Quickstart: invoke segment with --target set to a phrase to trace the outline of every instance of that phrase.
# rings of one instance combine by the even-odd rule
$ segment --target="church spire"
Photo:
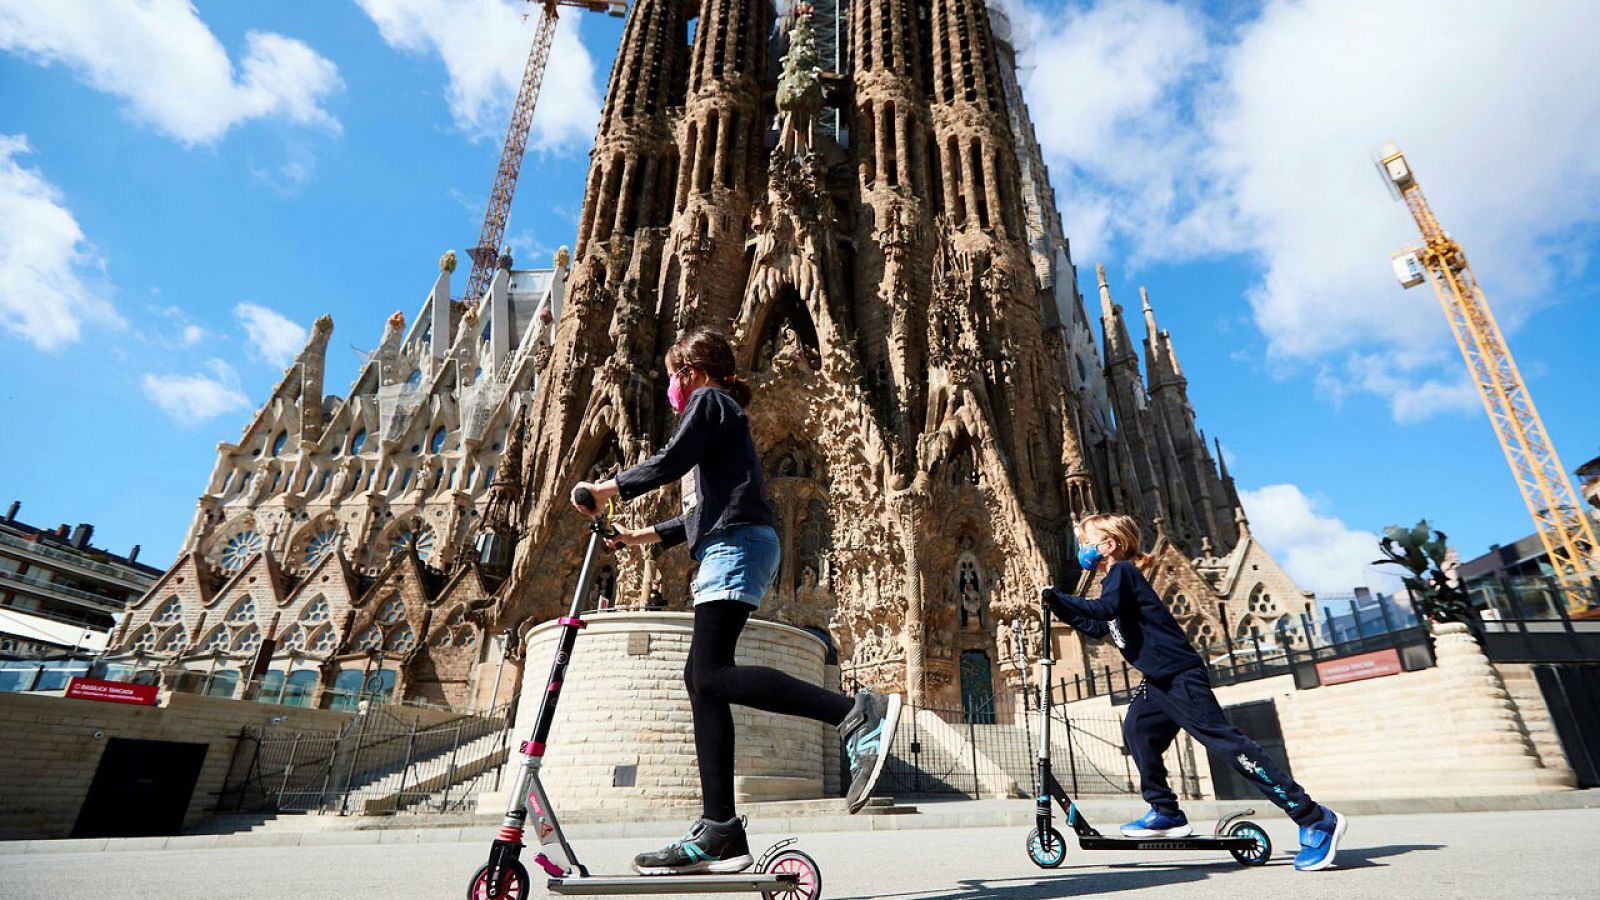
[[[1105,345],[1104,360],[1106,366],[1111,367],[1133,355],[1131,347],[1132,342],[1123,319],[1121,307],[1113,301],[1107,281],[1103,263],[1096,263],[1096,270],[1101,306],[1102,325]]]

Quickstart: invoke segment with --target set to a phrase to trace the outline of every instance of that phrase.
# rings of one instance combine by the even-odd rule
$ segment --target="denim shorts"
[[[704,537],[694,555],[701,563],[691,589],[693,602],[697,604],[721,600],[737,600],[758,608],[762,599],[774,583],[779,567],[781,551],[776,531],[770,526],[740,526]]]

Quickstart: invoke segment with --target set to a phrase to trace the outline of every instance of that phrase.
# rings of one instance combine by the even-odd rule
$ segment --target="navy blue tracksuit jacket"
[[[1321,809],[1275,760],[1271,759],[1253,740],[1228,722],[1212,690],[1203,661],[1163,601],[1134,563],[1124,561],[1113,564],[1103,579],[1100,597],[1089,600],[1051,590],[1050,611],[1086,636],[1111,639],[1129,664],[1145,675],[1125,716],[1123,728],[1126,745],[1140,772],[1142,795],[1153,808],[1172,815],[1179,813],[1178,798],[1169,785],[1163,756],[1181,728],[1212,752],[1236,767],[1297,824],[1308,825],[1320,817]]]

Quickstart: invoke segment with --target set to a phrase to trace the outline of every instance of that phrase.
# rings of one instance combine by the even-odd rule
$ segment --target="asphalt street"
[[[1275,842],[1274,862],[1262,868],[1243,868],[1225,854],[1072,850],[1060,870],[1042,871],[1029,862],[1024,847],[1027,828],[1007,827],[801,834],[801,846],[818,859],[823,871],[823,896],[832,900],[1022,900],[1062,897],[1282,898],[1569,898],[1590,895],[1600,880],[1600,809],[1354,817],[1336,869],[1318,873],[1295,872],[1290,861],[1296,845],[1293,825],[1278,817],[1262,820]],[[0,897],[9,900],[99,898],[309,900],[313,898],[460,898],[488,848],[477,843],[432,843],[304,847],[52,853],[0,856]],[[581,841],[576,848],[595,874],[622,874],[633,854],[675,836],[663,830],[660,841],[636,838]],[[752,822],[751,839],[756,852],[774,837]],[[537,879],[534,897],[546,895]]]

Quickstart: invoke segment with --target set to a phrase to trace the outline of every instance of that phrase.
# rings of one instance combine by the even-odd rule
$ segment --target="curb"
[[[251,848],[324,847],[359,845],[491,842],[497,829],[492,825],[453,826],[404,829],[387,828],[129,838],[106,838],[0,841],[0,857],[8,855]],[[918,814],[857,816],[840,815],[778,816],[761,820],[751,829],[755,834],[888,831],[961,828],[1024,827],[1033,824],[1033,803],[1026,800],[951,801],[920,804]],[[1600,809],[1600,789],[1523,795],[1354,799],[1334,802],[1340,812],[1352,816]],[[594,839],[672,836],[682,830],[681,818],[667,821],[614,822],[570,825],[565,829],[573,839]],[[1271,818],[1282,817],[1280,811],[1261,803],[1210,800],[1184,803],[1192,818],[1203,821],[1253,805],[1258,815]],[[1102,822],[1115,822],[1139,804],[1135,798],[1092,798],[1077,804],[1087,817]]]

